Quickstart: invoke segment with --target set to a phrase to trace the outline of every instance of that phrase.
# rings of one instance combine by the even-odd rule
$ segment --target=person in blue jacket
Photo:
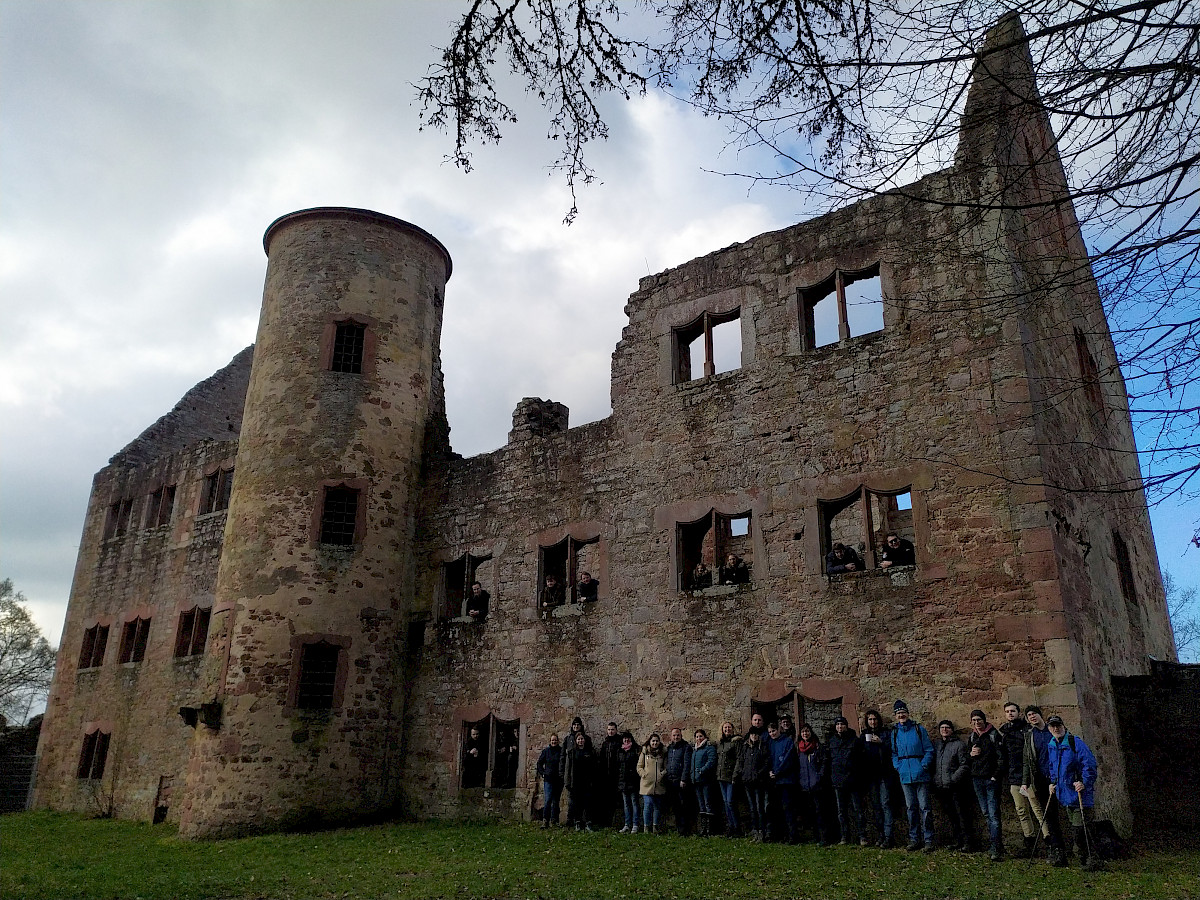
[[[705,837],[712,835],[713,797],[713,788],[716,778],[717,756],[716,748],[709,742],[706,730],[698,729],[694,732],[694,744],[691,756],[691,770],[689,779],[694,789],[699,820],[699,835]]]
[[[1051,736],[1042,759],[1043,771],[1049,783],[1049,793],[1065,810],[1072,828],[1075,846],[1083,867],[1090,871],[1097,867],[1097,862],[1089,846],[1086,825],[1092,818],[1095,785],[1098,772],[1096,758],[1081,738],[1069,733],[1061,717],[1055,715],[1046,720]]]
[[[797,839],[797,829],[795,815],[797,780],[799,766],[795,742],[791,736],[781,732],[778,722],[772,721],[768,726],[770,757],[770,802],[776,806],[782,814],[782,819],[786,828],[786,835],[773,835],[774,840],[784,840],[793,844]],[[777,817],[769,816],[769,820],[777,820]]]
[[[670,731],[670,740],[665,749],[666,779],[666,801],[668,808],[674,813],[677,832],[681,836],[689,835],[691,828],[691,793],[690,786],[692,745],[683,738],[681,729],[677,727]]]
[[[896,723],[893,729],[891,746],[893,766],[898,773],[905,799],[909,823],[909,842],[907,848],[910,852],[925,847],[927,851],[934,848],[934,830],[929,788],[932,769],[936,755],[931,739],[923,726],[911,720],[907,704],[902,700],[897,700],[892,707]]]

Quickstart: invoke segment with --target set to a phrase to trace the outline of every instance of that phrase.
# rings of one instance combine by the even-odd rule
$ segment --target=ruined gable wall
[[[179,716],[179,707],[197,705],[195,679],[202,656],[173,657],[180,614],[198,605],[211,607],[226,518],[224,511],[198,516],[206,473],[233,464],[237,442],[204,442],[191,449],[171,454],[139,467],[110,466],[97,475],[89,502],[79,557],[40,744],[35,806],[149,819],[164,776],[177,793],[182,786],[191,731]],[[97,726],[112,734],[104,776],[99,783],[76,778],[84,734]],[[119,664],[123,624],[136,616],[152,620],[144,661]],[[143,527],[142,513],[150,492],[163,485],[177,485],[172,522],[163,526]],[[98,623],[110,626],[103,666],[81,670],[77,667],[85,630]],[[104,539],[109,504],[124,497],[134,497],[137,520],[125,534]]]
[[[407,800],[417,814],[452,814],[488,805],[518,811],[529,806],[533,763],[551,730],[561,733],[578,713],[593,731],[613,717],[640,737],[675,724],[716,728],[724,718],[744,726],[752,698],[771,700],[795,687],[814,699],[835,700],[853,717],[902,695],[926,722],[947,714],[961,720],[978,704],[996,715],[1008,695],[1025,702],[1057,696],[1045,638],[1060,636],[1061,621],[1039,609],[1039,596],[1055,572],[1024,562],[1034,544],[1048,540],[1043,514],[1032,514],[1009,484],[993,475],[1030,462],[1012,458],[1006,397],[1022,390],[1024,371],[1018,338],[990,308],[972,302],[987,275],[965,216],[945,207],[890,195],[732,247],[645,280],[626,306],[631,319],[614,354],[612,418],[564,433],[518,441],[490,455],[452,463],[436,509],[426,510],[430,546],[442,545],[442,561],[468,552],[493,554],[492,618],[484,627],[446,623],[428,630],[408,723]],[[818,501],[841,497],[864,482],[880,491],[912,486],[919,564],[917,572],[828,579],[823,574]],[[880,260],[887,303],[884,330],[810,352],[797,335],[796,289],[822,281],[836,267],[855,269]],[[753,513],[753,585],[715,596],[679,592],[674,568],[676,526],[710,510]],[[582,539],[598,533],[603,543],[600,601],[575,615],[541,617],[536,608],[538,551],[569,532]],[[483,798],[457,788],[461,723],[490,713],[523,722],[518,789]],[[704,311],[723,313],[734,304],[742,309],[743,369],[682,384],[671,384],[671,331]],[[906,190],[944,201],[957,187],[945,172]],[[422,591],[438,583],[433,560],[424,574]]]

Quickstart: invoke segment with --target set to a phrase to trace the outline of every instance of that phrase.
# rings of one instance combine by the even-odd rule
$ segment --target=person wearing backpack
[[[1047,721],[1051,737],[1047,747],[1042,768],[1049,782],[1049,791],[1066,812],[1072,828],[1074,843],[1084,870],[1093,871],[1098,867],[1098,861],[1091,852],[1087,831],[1087,823],[1091,821],[1098,769],[1095,757],[1083,739],[1069,733],[1062,718],[1054,714]]]
[[[926,728],[911,719],[907,704],[902,700],[897,700],[892,708],[896,723],[892,730],[892,762],[900,780],[905,800],[909,825],[909,842],[906,850],[913,852],[925,847],[933,848],[934,842],[933,818],[929,790],[936,753]]]
[[[979,808],[987,823],[989,834],[989,857],[994,863],[1003,857],[1003,842],[1000,799],[1001,784],[1006,778],[1007,767],[1005,742],[1000,733],[988,722],[985,713],[977,708],[971,712],[972,731],[968,743],[971,775]]]

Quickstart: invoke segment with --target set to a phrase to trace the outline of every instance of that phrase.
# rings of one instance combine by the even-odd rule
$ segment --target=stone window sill
[[[752,581],[744,584],[732,585],[719,585],[695,590],[681,591],[680,593],[699,598],[720,598],[755,590],[756,584]]]
[[[868,570],[828,574],[827,577],[830,583],[852,582],[858,579],[888,577],[894,584],[905,585],[913,583],[917,566],[913,565],[902,566],[878,567]]]

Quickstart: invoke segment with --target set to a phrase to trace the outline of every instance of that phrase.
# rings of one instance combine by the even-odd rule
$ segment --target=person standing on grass
[[[625,732],[620,736],[621,744],[618,755],[616,788],[622,800],[624,823],[621,833],[630,833],[637,834],[642,821],[640,806],[640,775],[638,769],[640,750],[637,746],[631,733]]]
[[[1037,806],[1037,797],[1031,798],[1021,792],[1023,768],[1023,747],[1026,735],[1030,727],[1021,714],[1021,707],[1013,701],[1004,703],[1003,711],[1005,720],[998,729],[1004,741],[1006,766],[1005,771],[1008,788],[1022,832],[1024,845],[1018,856],[1028,858],[1032,853],[1036,832],[1043,817],[1041,808]]]
[[[861,846],[867,846],[861,790],[858,781],[858,773],[861,744],[846,718],[840,716],[835,720],[834,731],[827,743],[830,780],[834,792],[840,832],[840,843],[844,845],[851,841],[851,819],[853,815],[854,831]]]
[[[892,731],[892,763],[898,774],[906,803],[909,826],[908,851],[913,852],[925,847],[927,852],[933,849],[934,837],[932,810],[930,804],[929,787],[935,755],[933,744],[925,728],[912,720],[906,703],[902,700],[896,700],[893,707],[896,724]]]
[[[658,733],[652,733],[643,747],[637,766],[637,771],[640,777],[639,789],[643,800],[643,825],[645,833],[661,833],[661,811],[662,801],[667,789],[667,777],[665,751]]]
[[[880,713],[874,709],[869,709],[864,718],[863,730],[859,737],[860,749],[858,772],[861,787],[871,807],[877,834],[877,846],[882,849],[890,848],[893,838],[893,817],[891,807],[891,792],[888,785],[892,774],[890,734],[884,726]]]
[[[606,735],[599,748],[598,761],[600,772],[593,818],[598,825],[605,827],[612,825],[615,810],[621,806],[621,796],[618,788],[619,770],[619,755],[622,745],[622,737],[618,733],[618,725],[610,721],[606,727]]]
[[[827,787],[828,761],[826,750],[820,743],[813,729],[808,723],[803,723],[796,745],[798,797],[804,804],[804,813],[798,817],[801,821],[813,822],[815,838],[822,847],[831,846],[831,841],[825,814],[823,795]]]
[[[766,839],[768,791],[770,784],[771,753],[760,727],[752,725],[741,745],[733,779],[742,784],[749,810],[751,834],[754,841],[761,842]]]
[[[973,790],[970,784],[970,768],[967,746],[957,735],[953,723],[949,720],[942,720],[939,724],[933,787],[935,796],[951,829],[950,845],[965,852],[971,848],[971,806],[974,802]]]
[[[987,823],[989,834],[989,858],[994,862],[999,861],[1004,855],[1000,799],[1001,786],[1007,770],[1004,740],[998,731],[988,722],[983,711],[976,708],[971,714],[972,731],[968,741],[971,775],[979,808]]]
[[[773,840],[795,844],[798,836],[796,817],[796,798],[799,763],[794,739],[781,731],[779,723],[772,721],[768,726],[770,753],[770,805],[778,812],[770,816],[777,826],[781,825],[786,831],[772,835]]]
[[[562,774],[562,750],[558,735],[551,733],[547,747],[541,752],[536,765],[536,773],[543,779],[543,813],[542,828],[548,828],[552,825],[558,825],[560,814],[560,799],[563,787]]]
[[[735,796],[734,789],[735,775],[742,738],[735,733],[732,723],[727,721],[721,725],[721,736],[717,745],[717,769],[716,776],[722,799],[726,824],[726,835],[730,837],[736,836],[740,830],[735,808]]]
[[[677,727],[670,731],[671,740],[666,749],[667,773],[667,803],[675,817],[677,831],[682,837],[690,832],[690,784],[692,745],[682,738],[682,730]]]
[[[1091,851],[1087,829],[1093,815],[1094,791],[1098,773],[1097,763],[1094,755],[1083,739],[1069,733],[1062,718],[1054,714],[1046,721],[1052,737],[1047,746],[1043,771],[1049,783],[1049,791],[1065,811],[1072,828],[1076,850],[1084,870],[1093,871],[1098,867],[1098,861]]]
[[[1044,773],[1044,760],[1051,735],[1043,718],[1042,708],[1034,705],[1026,707],[1025,718],[1031,728],[1026,732],[1022,750],[1022,776],[1021,793],[1030,798],[1032,807],[1041,824],[1042,832],[1047,844],[1049,862],[1056,867],[1064,867],[1067,863],[1059,821],[1058,810],[1049,803],[1049,783]]]
[[[699,819],[699,832],[701,837],[709,837],[712,832],[713,804],[713,787],[716,779],[717,755],[716,748],[709,742],[706,730],[698,729],[694,733],[694,743],[692,752],[689,780],[693,787]]]
[[[597,778],[597,766],[595,753],[586,741],[586,736],[581,732],[576,732],[574,744],[566,749],[563,760],[563,783],[569,794],[567,823],[574,826],[576,831],[584,830],[593,831],[589,815],[589,807]]]

